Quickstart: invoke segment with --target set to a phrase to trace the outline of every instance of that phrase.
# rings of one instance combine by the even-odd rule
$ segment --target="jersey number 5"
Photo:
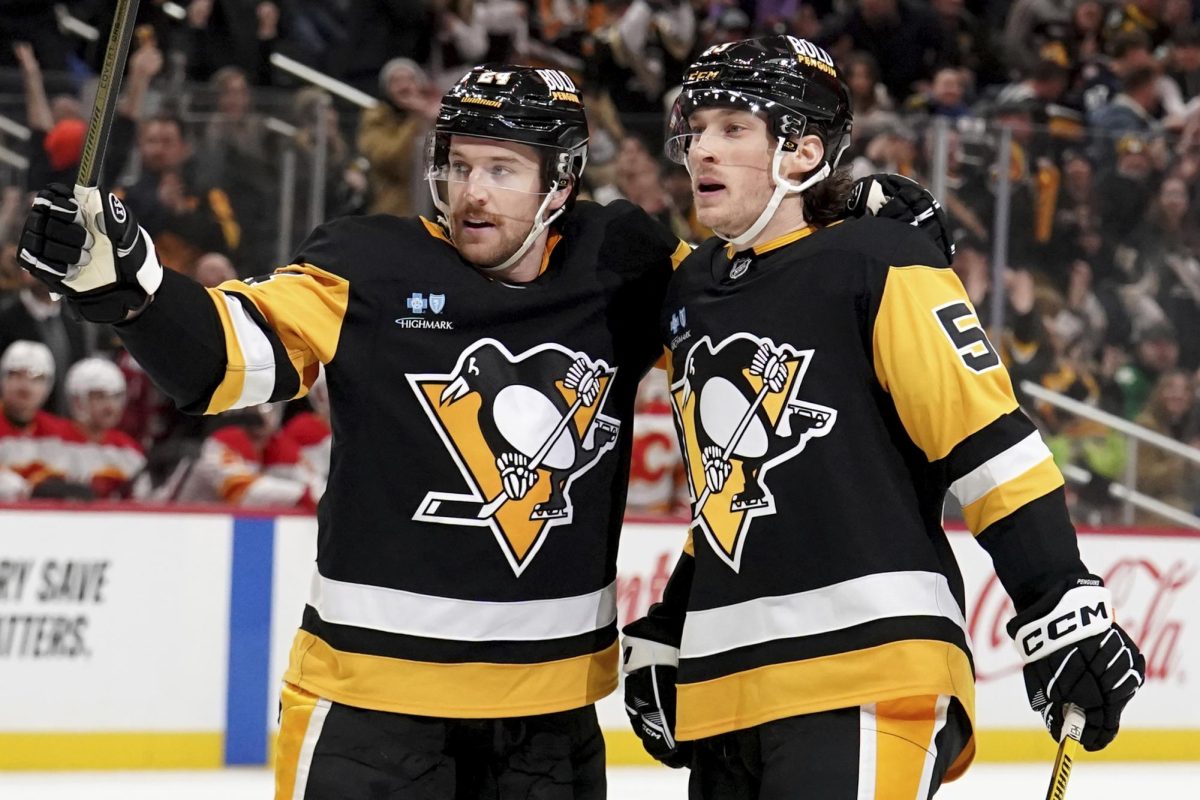
[[[977,373],[985,372],[1000,365],[1000,358],[979,324],[975,311],[966,302],[956,301],[932,310],[965,366]],[[969,323],[963,326],[959,326],[959,320],[969,318]]]

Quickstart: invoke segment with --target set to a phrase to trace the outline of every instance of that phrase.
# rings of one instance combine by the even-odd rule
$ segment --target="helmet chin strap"
[[[520,260],[546,228],[565,211],[566,202],[547,217],[543,218],[557,190],[554,190],[546,194],[535,215],[535,221],[521,245],[512,255],[499,265],[492,266],[474,265],[478,270],[487,273],[494,273],[508,269]],[[451,241],[455,240],[453,217],[448,203],[441,199],[436,187],[435,179],[431,176],[428,180],[433,201],[449,234]]]
[[[778,137],[777,144],[772,160],[772,178],[775,184],[775,190],[762,212],[746,231],[736,236],[730,236],[714,230],[716,235],[738,248],[742,248],[753,241],[773,218],[783,200],[787,195],[800,193],[829,176],[832,171],[831,164],[827,160],[819,170],[812,174],[801,183],[795,183],[785,178],[781,172],[783,158],[786,153],[785,146],[788,140],[784,137]]]
[[[499,265],[489,266],[476,265],[477,269],[487,273],[493,273],[505,270],[517,263],[527,252],[541,234],[550,224],[562,214],[565,209],[566,202],[547,217],[543,219],[545,213],[556,192],[552,191],[544,198],[535,215],[535,220],[528,234],[522,244],[512,255]]]

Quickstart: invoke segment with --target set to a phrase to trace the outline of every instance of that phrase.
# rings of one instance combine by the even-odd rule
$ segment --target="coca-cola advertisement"
[[[1124,728],[1154,729],[1200,729],[1200,619],[1200,532],[1162,531],[1105,531],[1080,529],[1079,544],[1084,563],[1103,578],[1112,591],[1118,621],[1138,643],[1147,660],[1147,683],[1121,720]],[[989,557],[968,532],[950,531],[950,539],[963,574],[967,606],[965,617],[972,644],[977,676],[977,721],[980,729],[1038,729],[1041,719],[1028,708],[1018,655],[1004,627],[1014,614],[1011,602],[996,578]],[[620,624],[644,614],[649,605],[659,599],[687,534],[684,523],[627,525],[622,535],[617,590]],[[619,694],[601,703],[602,723],[609,728],[625,724]]]

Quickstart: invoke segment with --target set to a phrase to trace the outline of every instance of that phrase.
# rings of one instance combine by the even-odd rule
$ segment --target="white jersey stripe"
[[[270,342],[259,326],[249,315],[240,301],[225,293],[224,298],[230,318],[245,364],[241,395],[231,408],[242,408],[267,402],[275,389],[275,358]]]
[[[903,571],[870,575],[795,594],[758,598],[726,606],[687,613],[680,651],[680,658],[698,658],[770,641],[817,635],[883,619],[912,616],[946,617],[965,631],[965,620],[944,576],[937,573],[918,571]]]
[[[1019,442],[992,458],[951,484],[949,490],[963,507],[972,504],[997,487],[1014,479],[1051,457],[1051,453],[1039,434],[1035,431]]]
[[[930,785],[938,754],[937,743],[937,736],[945,726],[947,719],[947,712],[950,701],[950,696],[942,695],[937,698],[935,709],[935,720],[926,753],[919,786],[915,800],[928,800],[930,793]]]
[[[860,737],[857,800],[875,800],[877,765],[877,740],[876,705],[872,703],[860,706]]]
[[[306,792],[307,784],[315,749],[331,706],[331,702],[326,699],[318,699],[309,719],[305,734],[302,742],[295,773],[292,800],[303,800]]]
[[[337,581],[315,573],[309,602],[324,621],[412,636],[461,641],[540,641],[586,634],[606,627],[616,619],[615,582],[599,591],[579,596],[515,602],[474,601],[425,595],[401,590]]]

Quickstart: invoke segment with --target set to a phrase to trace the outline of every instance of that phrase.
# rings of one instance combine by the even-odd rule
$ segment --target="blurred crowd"
[[[881,171],[904,173],[936,188],[954,226],[957,271],[1010,369],[1023,405],[1041,426],[1059,463],[1080,466],[1091,479],[1070,487],[1077,520],[1102,524],[1123,518],[1107,487],[1134,473],[1138,490],[1192,514],[1200,504],[1200,469],[1185,458],[1144,445],[1131,453],[1123,434],[1029,396],[1020,386],[1028,381],[1193,446],[1200,446],[1200,12],[1193,0],[824,0],[143,0],[102,180],[133,204],[165,263],[209,286],[270,271],[318,221],[342,214],[431,214],[422,166],[424,142],[441,94],[473,63],[512,61],[566,69],[583,89],[592,131],[584,195],[602,203],[626,197],[692,243],[711,235],[694,216],[686,170],[661,158],[665,115],[686,65],[707,46],[771,31],[808,38],[834,53],[855,98],[854,141],[841,162],[855,177]],[[32,189],[74,178],[114,3],[0,1],[0,498],[81,497],[311,506],[320,498],[329,450],[328,408],[321,391],[308,400],[203,420],[172,409],[109,332],[83,323],[15,266],[15,242]],[[664,376],[656,371],[643,384],[628,507],[633,514],[685,515],[687,492]],[[299,62],[362,92],[361,104],[316,87],[276,64],[281,57]]]

